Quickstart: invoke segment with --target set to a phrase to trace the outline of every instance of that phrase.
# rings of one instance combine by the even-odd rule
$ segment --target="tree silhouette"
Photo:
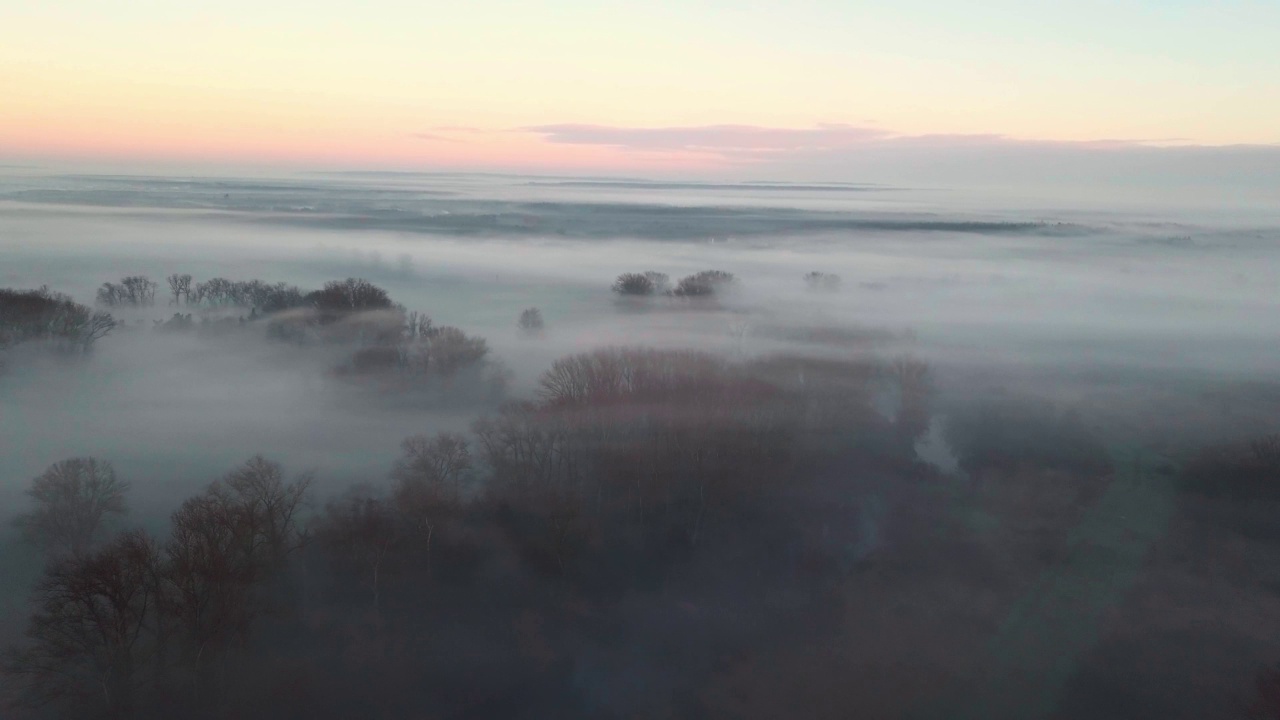
[[[380,497],[376,497],[362,486],[349,491],[341,498],[327,504],[324,513],[316,527],[316,536],[319,546],[325,550],[336,570],[362,578],[362,582],[369,590],[370,609],[376,619],[380,614],[386,572],[384,567],[390,553],[402,540],[401,519],[392,506]]]
[[[540,309],[533,307],[524,310],[520,315],[517,324],[520,329],[529,334],[536,334],[541,333],[544,328],[544,322]]]
[[[392,474],[395,483],[393,491],[396,506],[425,538],[425,547],[429,573],[432,541],[443,522],[455,514],[460,507],[462,489],[472,465],[468,443],[463,437],[449,433],[442,433],[432,438],[422,435],[407,438],[402,444],[404,455],[396,464]]]
[[[51,704],[109,718],[130,718],[148,662],[156,651],[159,555],[154,542],[139,530],[122,534],[96,553],[69,558],[50,568],[35,588],[34,603],[37,609],[26,632],[28,644],[11,655],[4,670],[19,682],[22,700],[36,707]]]
[[[175,274],[170,275],[166,278],[172,299],[172,304],[179,304],[185,299],[189,305],[193,277],[189,274]]]
[[[165,546],[166,610],[178,624],[185,660],[192,670],[196,695],[216,703],[220,698],[220,684],[200,685],[214,669],[214,678],[225,676],[231,652],[247,642],[251,625],[258,615],[279,608],[278,593],[271,591],[289,556],[302,547],[305,537],[296,520],[311,483],[307,474],[286,484],[281,466],[258,456],[210,486],[204,494],[188,499],[173,516],[171,536]]]
[[[706,270],[681,279],[672,293],[678,297],[695,298],[708,298],[714,296],[735,285],[737,281],[733,274],[718,270]]]
[[[31,341],[43,341],[63,350],[76,349],[88,351],[96,341],[110,332],[117,325],[109,313],[92,311],[87,307],[74,302],[69,296],[42,288],[32,291],[18,291],[0,288],[0,349]]]
[[[341,313],[385,309],[389,309],[394,306],[386,291],[363,279],[350,278],[340,281],[333,281],[326,283],[323,289],[309,294],[306,299],[315,307],[323,312]]]
[[[119,306],[149,306],[154,304],[155,295],[159,285],[145,276],[138,275],[122,278],[119,284],[105,283],[98,289],[96,298],[99,304],[112,307]]]
[[[653,279],[644,274],[636,273],[625,273],[618,276],[612,287],[612,291],[623,296],[649,296],[655,293],[656,287]]]
[[[91,458],[73,458],[55,463],[33,481],[27,492],[36,505],[32,510],[17,517],[15,522],[27,540],[49,553],[79,555],[89,549],[102,529],[106,516],[126,513],[125,499],[128,483],[118,479],[110,464]]]

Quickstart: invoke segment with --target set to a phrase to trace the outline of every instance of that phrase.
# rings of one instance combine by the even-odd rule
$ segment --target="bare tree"
[[[112,718],[131,718],[139,689],[145,679],[144,670],[156,651],[159,555],[154,542],[141,531],[125,532],[97,553],[70,558],[48,569],[36,588],[34,602],[37,609],[27,628],[28,643],[10,656],[4,670],[20,684],[22,699],[33,706],[53,705]]]
[[[211,487],[209,492],[227,506],[240,510],[248,524],[245,529],[252,534],[252,544],[261,548],[260,558],[270,567],[279,567],[290,554],[301,548],[304,538],[297,521],[297,516],[305,500],[312,481],[311,474],[305,474],[286,484],[282,466],[257,455]]]
[[[184,656],[192,671],[196,696],[214,702],[221,698],[220,684],[201,686],[211,668],[215,679],[225,677],[232,649],[246,644],[253,620],[261,613],[276,609],[270,582],[279,577],[288,557],[302,547],[305,537],[296,520],[311,482],[307,475],[286,484],[281,466],[258,456],[212,485],[204,494],[188,499],[172,517],[172,533],[166,545],[166,612],[176,620],[183,642]]]
[[[132,305],[149,306],[154,304],[155,295],[159,285],[145,276],[131,276],[122,279],[121,284],[125,287]]]
[[[122,304],[126,291],[120,286],[109,282],[103,284],[98,290],[96,294],[96,299],[98,304],[113,307]]]
[[[138,275],[122,278],[119,284],[109,283],[104,283],[97,292],[97,302],[102,305],[111,306],[153,306],[158,284],[145,276]]]
[[[459,493],[467,472],[471,469],[472,465],[468,442],[462,436],[450,433],[441,433],[433,437],[418,435],[407,438],[402,444],[404,455],[396,464],[391,476],[402,486],[411,485],[425,485],[434,488],[432,492],[456,497]]]
[[[174,619],[182,639],[183,659],[192,668],[197,697],[201,694],[200,681],[210,663],[220,652],[224,658],[234,639],[246,637],[252,614],[249,604],[249,589],[258,576],[252,561],[253,548],[247,539],[241,515],[207,493],[187,500],[173,516],[171,535],[165,546],[166,613]]]
[[[424,313],[413,311],[407,314],[404,329],[404,339],[409,342],[429,339],[437,333],[432,318]]]
[[[449,433],[442,433],[432,438],[422,435],[412,436],[402,443],[404,455],[397,463],[392,473],[395,483],[393,492],[396,505],[425,537],[428,571],[430,572],[431,542],[444,520],[456,513],[461,499],[461,491],[472,465],[468,442],[460,436]]]
[[[185,299],[189,305],[193,277],[189,274],[175,274],[170,275],[166,278],[170,292],[172,296],[172,304],[179,304]]]
[[[76,332],[76,340],[82,350],[86,353],[91,350],[94,343],[109,334],[118,324],[110,313],[100,312],[84,313],[78,325]]]
[[[316,530],[317,541],[323,547],[338,570],[360,576],[370,593],[371,610],[376,619],[381,611],[382,595],[386,580],[385,566],[388,556],[401,540],[400,522],[394,509],[384,500],[371,494],[367,488],[357,487],[348,492],[343,498],[328,504]]]
[[[118,479],[110,464],[91,458],[73,458],[53,464],[34,480],[27,492],[36,505],[32,510],[19,516],[14,520],[28,541],[51,553],[79,555],[88,550],[100,532],[107,516],[126,513],[125,499],[128,483]]]

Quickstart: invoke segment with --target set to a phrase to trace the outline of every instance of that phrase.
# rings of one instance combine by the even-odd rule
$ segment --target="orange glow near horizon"
[[[1203,7],[1169,14],[1143,6],[1092,14],[1032,9],[1004,0],[1005,12],[982,18],[933,0],[918,0],[893,9],[874,3],[821,1],[794,8],[723,8],[711,2],[624,4],[606,9],[580,0],[563,0],[536,8],[494,0],[444,9],[398,0],[375,0],[358,12],[341,4],[231,0],[207,7],[70,0],[0,8],[0,158],[152,160],[414,167],[716,170],[733,164],[714,153],[552,142],[518,128],[566,123],[636,129],[749,124],[764,128],[813,128],[824,123],[885,130],[899,135],[987,135],[1069,142],[1124,140],[1206,144],[1268,144],[1280,141],[1280,63],[1264,31],[1280,10],[1230,14]],[[1125,34],[1125,21],[1162,33]]]

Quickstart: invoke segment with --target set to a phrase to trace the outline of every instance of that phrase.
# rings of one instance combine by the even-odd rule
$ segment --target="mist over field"
[[[473,174],[297,173],[255,178],[97,175],[0,168],[0,288],[56,292],[115,323],[93,342],[0,313],[0,574],[0,642],[18,649],[9,666],[14,717],[513,717],[1223,718],[1279,711],[1280,573],[1280,208],[1115,198],[852,183],[714,182]],[[127,513],[100,513],[70,557],[152,557],[176,594],[157,584],[153,609],[115,608],[146,639],[37,656],[50,634],[29,631],[28,616],[55,618],[42,568],[62,555],[36,525],[32,482],[69,458],[96,458],[127,483]],[[177,571],[195,498],[216,497],[250,475],[298,502],[246,576]],[[165,283],[170,275],[283,284],[262,300],[195,300]],[[157,283],[152,298],[116,300],[102,286],[142,275]],[[629,287],[620,274],[665,273],[668,285]],[[226,617],[182,614],[197,591]],[[332,305],[325,293],[368,292],[371,304]],[[95,676],[111,687],[104,702],[80,686]],[[113,655],[129,644],[128,677]]]

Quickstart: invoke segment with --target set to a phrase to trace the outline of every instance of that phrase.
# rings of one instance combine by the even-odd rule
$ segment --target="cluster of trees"
[[[215,278],[191,286],[187,276],[180,276],[186,283],[182,291],[185,304],[206,307],[231,307],[248,308],[255,313],[271,313],[305,305],[307,294],[297,287],[283,282],[267,283],[259,280],[233,281],[222,278]]]
[[[487,341],[482,337],[471,335],[454,326],[435,326],[428,316],[396,310],[384,313],[356,315],[335,326],[320,326],[322,336],[331,339],[337,337],[356,342],[360,347],[352,354],[350,363],[339,370],[343,373],[355,376],[371,376],[383,380],[393,377],[408,383],[434,379],[449,380],[464,372],[478,372],[484,369],[490,351]]]
[[[411,312],[393,301],[384,289],[360,277],[329,281],[320,290],[306,291],[282,282],[268,283],[260,280],[234,281],[219,277],[195,284],[191,275],[174,273],[167,278],[172,303],[196,307],[248,309],[248,322],[263,321],[269,338],[298,343],[318,342],[354,346],[349,359],[338,371],[348,376],[396,374],[414,380],[428,376],[448,379],[463,371],[484,369],[489,352],[487,341],[451,326],[437,327],[425,313]],[[157,284],[144,276],[131,276],[117,284],[107,283],[99,293],[99,302],[115,306],[152,304]],[[166,321],[156,321],[157,330],[186,331],[216,325],[205,318],[198,324],[191,313],[176,313]],[[540,310],[530,307],[519,317],[519,327],[529,333],[541,332],[543,323]],[[74,307],[67,298],[41,290],[43,301],[63,309]],[[73,336],[91,341],[109,330],[111,325],[90,325],[85,334]],[[45,320],[26,322],[22,328],[63,327]],[[236,325],[234,317],[220,322]],[[93,315],[109,322],[110,315]]]
[[[26,642],[6,657],[4,672],[16,684],[20,705],[52,708],[58,715],[115,718],[164,715],[165,706],[185,707],[184,715],[201,708],[221,708],[226,697],[225,678],[237,652],[243,649],[259,619],[292,607],[282,572],[305,539],[297,519],[310,478],[286,480],[280,466],[258,456],[187,501],[172,516],[169,537],[159,541],[141,530],[128,530],[105,542],[98,542],[106,515],[123,513],[126,484],[119,481],[108,464],[86,457],[58,462],[33,482],[34,510],[18,519],[26,536],[49,553],[50,564],[35,589]]]
[[[0,351],[22,343],[37,342],[62,350],[74,349],[87,351],[95,342],[105,336],[117,325],[110,313],[97,312],[75,302],[69,297],[43,287],[37,290],[0,289]]]
[[[54,464],[34,480],[27,493],[33,502],[33,509],[16,517],[14,522],[28,542],[53,556],[78,556],[88,551],[98,538],[108,516],[126,513],[124,498],[129,484],[119,480],[110,464],[91,458],[72,458]]]
[[[384,290],[366,280],[354,278],[326,283],[321,290],[306,291],[284,282],[271,283],[256,279],[241,281],[218,277],[195,283],[192,275],[175,273],[166,277],[171,305],[218,308],[239,308],[249,310],[254,314],[269,314],[300,307],[313,308],[324,313],[338,313],[390,308],[394,305]],[[99,303],[112,305],[152,305],[158,284],[144,276],[124,278],[118,286],[107,282],[99,292]]]
[[[808,273],[804,276],[804,280],[809,290],[819,292],[836,292],[841,288],[842,280],[838,274],[817,271],[813,271]]]
[[[687,298],[709,298],[735,287],[737,280],[733,274],[719,270],[705,270],[683,278],[672,287],[666,274],[650,271],[642,273],[625,273],[617,277],[612,287],[613,292],[624,297],[643,297],[657,295]]]
[[[691,298],[710,298],[735,286],[737,282],[734,274],[719,270],[706,270],[681,278],[673,288],[666,274],[652,271],[640,273],[624,273],[618,276],[611,288],[614,293],[624,297],[644,297],[658,295]],[[804,283],[813,292],[836,292],[841,288],[842,280],[838,274],[814,271],[804,275]]]
[[[122,278],[118,284],[108,282],[103,284],[97,292],[96,298],[99,305],[110,307],[130,306],[135,307],[144,307],[154,305],[156,293],[159,287],[158,283],[145,276],[138,275]]]
[[[31,508],[16,520],[24,536],[51,561],[34,589],[26,636],[5,659],[4,672],[17,717],[156,718],[392,717],[643,717],[772,716],[796,706],[821,717],[902,716],[920,708],[917,691],[896,693],[874,684],[886,672],[907,687],[932,688],[939,676],[963,679],[978,647],[1052,558],[1061,556],[1089,494],[1104,489],[1113,470],[1097,437],[1077,417],[1040,403],[989,403],[953,412],[948,435],[971,482],[961,483],[918,461],[911,448],[928,431],[935,397],[928,367],[914,358],[826,360],[786,355],[737,362],[693,351],[611,348],[561,357],[542,375],[532,400],[508,405],[464,432],[412,435],[386,471],[316,507],[309,474],[288,478],[279,464],[255,457],[180,505],[159,537],[136,529],[109,535],[124,516],[127,485],[108,464],[87,457],[58,462],[31,483]],[[1273,437],[1211,449],[1188,461],[1183,479],[1195,513],[1205,499],[1274,513],[1280,441]],[[1260,673],[1253,707],[1263,718],[1275,715],[1276,673]],[[415,314],[404,323],[417,338],[449,334]]]
[[[620,348],[563,357],[541,379],[537,398],[476,422],[471,433],[410,436],[385,483],[356,487],[308,515],[309,476],[289,480],[278,464],[256,457],[180,505],[162,539],[134,529],[103,540],[107,519],[123,514],[126,486],[104,462],[80,458],[56,464],[32,483],[33,509],[19,520],[25,534],[53,560],[36,587],[26,639],[8,658],[5,671],[23,705],[89,717],[277,717],[279,713],[503,715],[531,702],[536,714],[596,716],[561,657],[618,651],[616,630],[582,616],[581,606],[609,607],[620,622],[629,615],[624,598],[663,587],[761,620],[705,628],[729,647],[747,647],[786,628],[764,620],[800,609],[771,598],[784,588],[821,588],[848,569],[849,500],[833,503],[823,482],[831,468],[866,459],[867,444],[846,442],[850,434],[883,439],[895,434],[894,420],[877,414],[870,399],[883,368],[874,362],[818,363],[791,357],[736,364],[703,353]],[[687,669],[692,676],[713,672],[715,664],[697,659]],[[877,461],[912,467],[910,457],[895,454]],[[661,641],[683,642],[678,632]]]
[[[670,290],[669,277],[664,273],[648,271],[643,273],[626,273],[619,275],[612,287],[613,292],[623,296],[646,296],[667,294]]]

